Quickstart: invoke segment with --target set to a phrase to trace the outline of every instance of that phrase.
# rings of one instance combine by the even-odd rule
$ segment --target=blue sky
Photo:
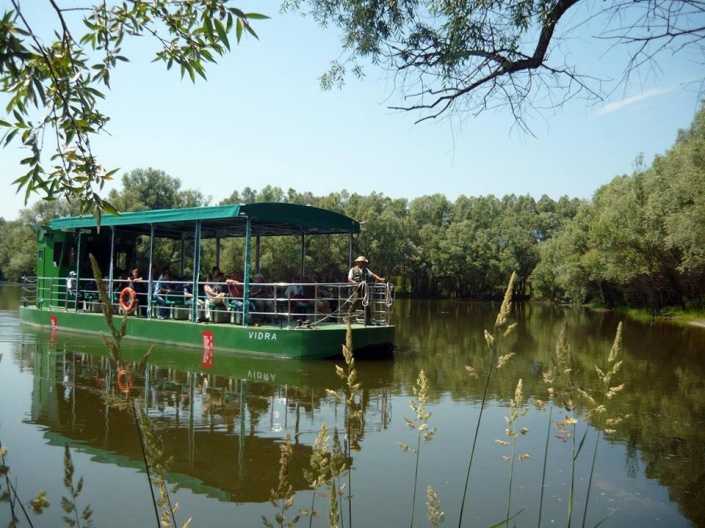
[[[133,169],[153,167],[181,180],[183,189],[199,189],[215,203],[246,186],[259,191],[266,185],[321,195],[343,190],[364,195],[374,193],[409,199],[439,193],[454,201],[458,196],[519,195],[589,198],[602,185],[619,175],[632,173],[636,157],[643,152],[647,163],[672,146],[678,130],[689,126],[698,108],[698,79],[703,77],[703,64],[689,61],[687,56],[662,56],[658,74],[646,74],[599,104],[578,96],[557,110],[527,116],[534,137],[519,130],[506,110],[490,111],[479,116],[414,123],[419,114],[389,110],[400,100],[387,73],[370,66],[363,81],[350,78],[343,90],[321,91],[317,79],[340,53],[338,30],[319,28],[313,20],[295,14],[279,15],[277,2],[265,0],[253,8],[240,2],[243,8],[271,15],[272,19],[254,24],[261,40],[246,37],[234,51],[208,70],[208,81],[191,82],[150,59],[147,41],[133,42],[124,51],[133,61],[118,67],[102,110],[111,116],[107,134],[93,140],[94,149],[106,167],[121,169],[113,187],[119,188],[120,175]],[[571,31],[571,54],[585,73],[604,78],[621,76],[625,61],[619,51],[608,53],[586,37],[590,30]],[[0,217],[15,219],[25,203],[10,184],[21,172],[21,152],[14,148],[0,150],[0,169],[6,181],[6,198],[0,202]],[[24,2],[38,11],[27,13],[39,24],[52,14],[45,3]]]

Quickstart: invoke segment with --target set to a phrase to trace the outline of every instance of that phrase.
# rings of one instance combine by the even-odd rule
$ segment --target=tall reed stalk
[[[81,521],[84,521],[83,527],[89,528],[93,528],[92,516],[93,512],[90,506],[86,506],[80,514],[77,503],[77,500],[83,489],[83,477],[79,478],[78,482],[74,485],[74,467],[70,452],[68,443],[65,444],[64,459],[64,487],[69,491],[69,497],[62,497],[61,506],[65,513],[63,520],[69,527],[81,528]]]
[[[496,439],[496,442],[503,446],[510,446],[510,455],[504,457],[510,463],[507,505],[504,523],[508,528],[510,519],[519,514],[512,516],[511,511],[514,471],[514,464],[517,459],[522,461],[529,458],[529,454],[525,453],[518,455],[516,453],[516,443],[519,436],[528,433],[527,427],[518,428],[520,417],[525,415],[528,411],[528,407],[524,406],[523,383],[521,378],[517,384],[514,396],[510,402],[509,414],[505,419],[507,427],[506,430],[506,435],[509,440]]]
[[[277,511],[275,515],[275,523],[280,528],[291,528],[299,522],[301,514],[294,514],[293,517],[287,520],[287,512],[293,507],[294,499],[294,490],[289,478],[290,470],[290,465],[293,452],[291,444],[291,436],[287,433],[284,444],[280,445],[280,466],[278,483],[277,487],[271,490],[270,501]],[[268,528],[274,528],[275,524],[273,524],[263,515],[262,518],[264,526]]]
[[[347,321],[346,342],[341,348],[346,367],[335,365],[336,373],[344,382],[342,393],[328,388],[327,394],[333,397],[336,403],[344,402],[344,441],[342,441],[338,427],[334,427],[332,433],[332,444],[328,452],[331,440],[326,423],[322,424],[313,446],[310,462],[311,471],[304,469],[304,476],[313,491],[310,510],[301,509],[298,515],[284,525],[283,509],[276,519],[280,526],[290,526],[299,521],[300,516],[309,515],[309,527],[313,526],[313,518],[320,515],[315,509],[316,494],[328,495],[328,523],[331,528],[344,527],[343,501],[347,500],[349,525],[353,527],[352,508],[352,480],[349,462],[352,458],[352,451],[360,450],[359,443],[364,428],[361,398],[361,384],[358,380],[353,353],[351,317],[349,312]],[[282,466],[289,463],[289,459],[283,455],[280,461],[280,483],[278,490],[272,490],[272,498],[277,500],[281,509],[281,501],[285,501],[286,509],[293,507],[294,495],[293,487],[288,495],[284,492],[287,485],[281,481],[283,475],[288,476],[288,468]],[[264,517],[265,526],[273,526]],[[347,474],[347,482],[342,482]]]
[[[104,283],[99,265],[93,255],[88,254],[102,307],[105,320],[110,332],[110,337],[101,332],[101,337],[117,369],[124,369],[127,378],[126,383],[127,390],[123,402],[118,398],[114,398],[110,401],[114,406],[122,407],[126,404],[132,412],[141,449],[146,473],[148,479],[156,521],[159,528],[166,528],[177,525],[175,515],[178,505],[172,503],[166,481],[166,465],[163,461],[164,456],[155,439],[148,416],[138,408],[132,390],[135,373],[143,373],[153,348],[149,348],[136,366],[124,361],[121,349],[121,342],[127,331],[127,315],[123,316],[122,322],[119,328],[116,326],[113,315],[113,306]],[[189,526],[192,519],[188,519],[181,527],[185,528]]]
[[[572,522],[574,502],[576,467],[576,462],[582,442],[578,445],[576,441],[576,399],[578,391],[578,387],[575,377],[574,365],[572,349],[567,341],[565,324],[561,330],[554,352],[553,364],[543,375],[543,381],[547,386],[551,404],[566,411],[564,417],[556,422],[555,426],[558,431],[557,438],[562,441],[571,443],[571,458],[570,487],[565,525],[569,528]],[[550,418],[553,413],[549,413],[549,428],[551,427]],[[546,457],[543,465],[547,463]],[[546,482],[541,482],[543,487]]]
[[[603,418],[607,410],[606,403],[623,389],[624,385],[611,385],[612,379],[619,372],[622,362],[617,360],[621,351],[622,335],[622,324],[620,323],[612,346],[607,359],[607,366],[604,370],[595,364],[595,368],[602,387],[600,401],[577,383],[572,350],[567,341],[565,324],[562,329],[557,343],[551,368],[543,374],[543,381],[548,387],[550,406],[548,427],[550,431],[553,408],[565,409],[567,414],[554,425],[559,433],[555,436],[560,440],[571,444],[571,463],[570,486],[565,525],[572,526],[576,499],[575,494],[576,468],[577,460],[585,444],[589,430],[587,427],[578,442],[577,435],[578,417],[583,421],[592,420],[596,433],[590,464],[590,469],[582,519],[582,527],[586,524],[587,510],[590,497],[599,442],[603,434],[614,432],[613,427],[622,422],[622,417]],[[542,481],[542,490],[539,511],[538,525],[540,527],[544,493],[549,436],[547,434]],[[585,399],[588,409],[582,417],[578,416],[576,403],[578,398]]]
[[[328,481],[330,473],[330,458],[328,455],[330,437],[327,431],[327,425],[323,423],[315,440],[312,447],[312,453],[310,459],[310,465],[311,471],[304,469],[304,477],[312,488],[312,492],[311,504],[309,512],[309,528],[312,528],[313,519],[318,517],[318,513],[315,509],[315,500],[319,490],[323,488]]]
[[[458,528],[461,528],[471,472],[484,409],[486,403],[492,372],[502,367],[511,357],[513,353],[499,355],[498,341],[512,332],[517,324],[509,324],[508,320],[511,310],[511,305],[516,274],[512,273],[505,295],[495,322],[493,335],[485,329],[484,336],[490,351],[490,361],[485,376],[485,380],[479,412],[473,436],[461,502],[458,523]],[[478,376],[477,369],[472,366],[466,366],[466,370],[474,377]]]
[[[415,456],[415,466],[411,510],[410,528],[413,528],[415,515],[416,497],[419,475],[419,466],[421,442],[428,443],[433,439],[436,429],[430,429],[428,424],[431,414],[426,408],[428,404],[428,381],[423,370],[421,370],[417,379],[416,384],[412,390],[418,400],[410,399],[410,406],[416,415],[415,419],[404,418],[406,424],[409,428],[417,433],[415,449],[403,442],[397,442],[404,452],[412,452]],[[440,507],[440,502],[430,486],[426,493],[432,494],[432,498],[431,503],[433,508]]]
[[[537,520],[537,528],[540,528],[542,516],[546,484],[546,477],[548,454],[549,444],[551,436],[551,431],[553,408],[553,403],[549,404],[548,421],[543,457],[542,472],[540,492],[539,508]],[[536,402],[537,408],[542,409],[545,407],[545,403],[540,400]]]
[[[364,425],[360,390],[362,385],[357,379],[357,372],[353,352],[351,318],[347,317],[346,342],[342,349],[345,364],[345,368],[336,365],[336,373],[344,382],[345,404],[345,429],[347,441],[344,447],[347,460],[352,460],[352,451],[360,450],[359,441],[362,435]],[[348,479],[347,486],[348,520],[349,526],[353,527],[352,508],[352,471],[348,470],[347,475]]]
[[[603,420],[604,434],[614,433],[614,427],[622,421],[623,417],[601,418],[607,414],[607,402],[623,390],[625,384],[611,385],[613,377],[617,375],[623,362],[618,360],[622,347],[622,322],[618,326],[615,338],[607,359],[607,367],[603,370],[596,365],[595,369],[602,386],[602,397],[600,402],[584,390],[580,390],[581,395],[589,402],[590,409],[586,415],[585,420],[593,418],[598,422]],[[594,444],[582,521],[582,527],[585,527],[587,516],[587,510],[589,502],[593,479],[598,447],[602,432],[597,422],[596,425],[597,432]]]

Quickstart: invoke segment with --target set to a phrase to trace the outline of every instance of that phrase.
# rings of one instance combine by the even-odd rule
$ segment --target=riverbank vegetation
[[[411,199],[395,199],[376,194],[364,196],[344,191],[323,196],[266,186],[260,192],[249,188],[234,191],[219,204],[263,201],[304,203],[339,211],[363,222],[363,230],[356,240],[354,252],[364,254],[371,260],[370,268],[395,282],[398,294],[424,298],[501,299],[508,276],[516,270],[515,299],[539,299],[612,308],[644,309],[651,317],[671,313],[671,307],[681,310],[702,310],[705,297],[705,253],[701,243],[705,235],[705,111],[701,109],[690,128],[679,132],[673,147],[649,165],[639,159],[633,174],[619,176],[597,190],[591,200],[507,195],[476,197],[460,196],[453,202],[438,194]],[[109,201],[122,211],[210,205],[212,200],[195,190],[182,190],[180,181],[154,169],[137,169],[122,177],[123,189],[110,192]],[[75,214],[76,208],[62,201],[42,202],[22,211],[18,220],[0,220],[0,269],[8,280],[33,273],[35,254],[33,225],[46,224],[52,217]],[[348,268],[348,242],[319,239],[307,249],[307,266],[328,281],[341,281]],[[265,276],[274,280],[287,280],[298,275],[297,250],[289,240],[263,240],[261,264]],[[242,269],[242,242],[231,240],[220,247],[220,266],[227,270]],[[161,245],[156,253],[159,264],[178,263],[180,254],[177,246]],[[216,249],[210,246],[203,258],[204,266],[214,263]],[[142,266],[147,269],[146,256]]]

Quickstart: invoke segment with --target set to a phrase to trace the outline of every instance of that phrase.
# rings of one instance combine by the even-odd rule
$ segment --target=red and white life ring
[[[119,302],[120,307],[124,312],[128,314],[132,312],[135,308],[137,303],[137,298],[136,293],[133,289],[129,287],[125,287],[120,293]]]
[[[117,378],[117,386],[120,391],[125,394],[129,392],[132,387],[132,384],[129,378],[125,369],[123,368],[118,371]]]

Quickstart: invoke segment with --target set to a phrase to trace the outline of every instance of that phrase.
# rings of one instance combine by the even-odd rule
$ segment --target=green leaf
[[[213,40],[214,36],[213,31],[213,25],[212,21],[210,17],[204,16],[204,23],[202,27],[205,33],[209,40]]]
[[[4,145],[3,146],[5,147],[10,144],[10,143],[15,137],[19,131],[20,130],[14,129],[7,133],[5,137]]]
[[[204,49],[200,51],[202,56],[206,61],[215,63],[216,62],[214,59],[212,55],[207,49]]]
[[[270,19],[270,17],[266,15],[258,13],[248,13],[244,16],[249,20],[265,20]]]
[[[236,34],[237,42],[239,43],[241,39],[243,28],[243,22],[241,18],[238,18],[236,24]]]
[[[216,30],[221,41],[225,45],[228,50],[230,50],[230,47],[227,35],[227,32],[221,21],[216,19],[214,22]]]
[[[245,27],[250,34],[255,38],[259,41],[259,37],[251,27],[248,23]]]
[[[43,84],[42,83],[40,79],[39,79],[34,78],[33,81],[35,88],[39,95],[42,105],[46,105],[47,102]]]

